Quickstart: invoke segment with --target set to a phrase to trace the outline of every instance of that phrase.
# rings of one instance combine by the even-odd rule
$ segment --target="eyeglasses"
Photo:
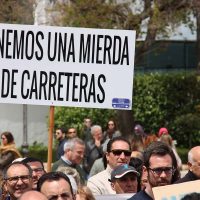
[[[125,156],[131,156],[131,151],[127,150],[111,150],[111,152],[116,156],[120,156],[123,152]]]
[[[68,134],[77,133],[75,131],[71,131],[69,132],[68,133]]]
[[[174,168],[172,167],[165,167],[161,168],[157,168],[151,169],[153,168],[147,168],[150,170],[156,175],[160,176],[163,172],[167,175],[170,175],[174,173]]]
[[[36,173],[40,173],[44,171],[44,169],[42,168],[36,168],[31,170]]]
[[[70,194],[68,193],[63,193],[59,195],[53,195],[48,197],[47,196],[48,200],[56,200],[60,197],[64,200],[68,200],[70,198]]]
[[[6,178],[5,180],[9,182],[9,183],[14,185],[15,184],[19,181],[20,178],[23,183],[27,183],[30,179],[31,176],[29,175],[21,175],[23,176],[18,176]]]

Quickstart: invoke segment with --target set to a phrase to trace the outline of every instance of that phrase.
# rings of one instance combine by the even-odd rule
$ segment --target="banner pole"
[[[49,119],[49,124],[48,139],[48,153],[47,168],[47,172],[50,172],[51,170],[52,159],[52,155],[53,139],[54,123],[54,106],[50,106]]]

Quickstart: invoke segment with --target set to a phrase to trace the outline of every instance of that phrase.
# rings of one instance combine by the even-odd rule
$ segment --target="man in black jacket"
[[[103,149],[102,145],[103,141],[103,135],[101,126],[97,125],[95,125],[91,127],[91,131],[92,139],[86,142],[86,147],[85,156],[84,165],[83,165],[85,170],[88,175],[89,173],[91,168],[95,160],[103,156]]]
[[[56,153],[56,159],[59,160],[64,153],[64,144],[65,144],[67,140],[66,135],[66,130],[63,128],[57,128],[55,134],[55,138],[58,142]]]
[[[176,183],[180,183],[192,181],[199,180],[200,178],[200,146],[196,146],[192,148],[188,153],[188,167],[189,169],[187,174],[182,178],[175,182]]]
[[[128,200],[154,200],[154,197],[152,188],[155,187],[169,185],[173,183],[177,180],[178,180],[179,174],[176,158],[171,148],[166,144],[162,142],[158,141],[154,142],[153,142],[145,149],[144,154],[144,155],[143,178],[147,178],[147,182],[145,184],[145,188],[137,193]]]

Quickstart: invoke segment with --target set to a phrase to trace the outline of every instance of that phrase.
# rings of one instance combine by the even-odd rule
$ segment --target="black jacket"
[[[67,140],[65,137],[63,140],[59,141],[59,143],[57,147],[56,155],[56,159],[59,160],[61,157],[62,156],[64,155],[64,145],[67,141]]]
[[[103,156],[102,144],[100,147],[95,146],[94,140],[91,140],[86,143],[86,145],[85,156],[83,164],[84,170],[89,174],[91,168],[94,162],[94,161]]]
[[[200,179],[197,177],[196,176],[193,172],[189,170],[186,175],[174,183],[175,184],[186,182],[198,180]]]

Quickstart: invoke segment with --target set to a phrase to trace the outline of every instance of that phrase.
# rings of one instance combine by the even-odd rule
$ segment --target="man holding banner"
[[[153,200],[154,198],[153,192],[152,189],[154,187],[168,185],[173,183],[177,180],[178,180],[180,174],[177,167],[177,162],[174,154],[171,148],[169,147],[165,144],[159,141],[155,141],[157,142],[152,142],[146,149],[144,152],[144,159],[143,176],[147,178],[147,181],[146,188],[137,193],[128,200]]]

